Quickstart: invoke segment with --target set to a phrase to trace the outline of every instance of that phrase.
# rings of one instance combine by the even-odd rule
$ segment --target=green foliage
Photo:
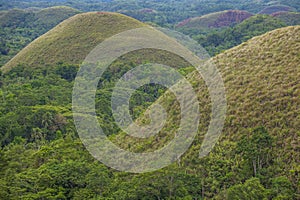
[[[56,75],[57,74],[61,76],[61,78],[65,79],[69,81],[71,81],[75,80],[79,67],[78,67],[74,65],[71,65],[61,64],[57,67],[56,71]]]
[[[244,157],[246,161],[248,161],[251,166],[252,164],[253,171],[253,175],[256,176],[258,175],[263,167],[267,167],[270,163],[272,159],[272,155],[271,155],[273,143],[273,139],[272,138],[264,127],[260,127],[255,129],[254,130],[250,137],[246,137],[241,140],[238,145],[238,152],[243,154]]]
[[[14,198],[18,197],[24,199],[40,199],[44,198],[49,199],[67,199],[79,197],[83,198],[85,196],[96,197],[97,195],[102,196],[103,190],[107,191],[106,188],[110,181],[110,172],[103,166],[98,163],[91,162],[88,154],[84,152],[82,147],[78,141],[66,138],[57,140],[50,144],[44,145],[38,150],[31,149],[30,144],[24,145],[24,141],[17,143],[15,142],[6,147],[2,158],[10,164],[1,169],[6,173],[5,177],[0,182],[4,189],[2,195],[6,195],[10,198]],[[19,170],[15,171],[11,171],[11,169],[16,169],[17,165]],[[78,193],[79,191],[83,191],[87,191],[82,193]],[[15,161],[19,161],[18,165]]]
[[[272,199],[279,200],[289,200],[294,199],[293,191],[292,188],[292,184],[288,178],[284,176],[279,176],[281,177],[277,177],[273,179],[272,180],[272,185],[270,190],[271,195],[270,195]]]
[[[266,190],[260,183],[259,179],[257,178],[252,178],[248,180],[243,184],[239,184],[232,187],[228,189],[227,199],[231,200],[250,199],[257,199],[266,200],[267,198]]]
[[[70,126],[68,124],[71,116],[69,103],[71,102],[71,95],[73,84],[53,73],[62,67],[58,66],[56,70],[46,70],[42,69],[33,71],[30,67],[18,66],[0,78],[3,83],[1,87],[1,98],[0,103],[1,107],[0,112],[1,145],[9,144],[15,136],[21,136],[28,139],[30,141],[36,141],[37,143],[43,139],[50,140],[55,138],[58,131],[65,133]]]

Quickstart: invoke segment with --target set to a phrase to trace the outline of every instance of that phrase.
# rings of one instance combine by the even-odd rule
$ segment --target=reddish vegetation
[[[225,26],[229,26],[235,23],[239,23],[247,19],[252,16],[254,16],[250,13],[245,11],[241,11],[231,10],[220,15],[214,23],[210,24],[209,27],[216,28],[222,27]]]
[[[103,15],[107,14],[104,12],[97,12],[97,14]]]
[[[177,25],[177,27],[181,27],[184,26],[191,21],[191,18],[189,18],[181,22]]]

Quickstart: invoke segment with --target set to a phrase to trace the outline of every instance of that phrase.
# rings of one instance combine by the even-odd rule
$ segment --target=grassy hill
[[[265,126],[274,137],[279,137],[278,143],[282,144],[274,148],[278,148],[283,145],[292,145],[285,140],[287,140],[298,146],[297,136],[300,127],[298,114],[300,113],[299,107],[300,103],[299,95],[300,95],[298,78],[300,62],[299,52],[300,48],[300,26],[292,26],[275,30],[254,38],[217,56],[212,59],[215,63],[220,71],[225,82],[227,101],[229,107],[226,126],[223,139],[238,139],[248,129],[260,126]],[[189,80],[201,87],[197,88],[199,97],[204,97],[207,95],[200,91],[206,91],[204,82],[200,80],[196,72],[189,74]],[[166,96],[159,99],[159,103],[164,103]],[[286,130],[286,135],[280,135],[282,130]]]
[[[225,52],[213,58],[221,73],[225,84],[228,108],[225,126],[220,141],[208,158],[198,162],[205,162],[205,173],[210,175],[206,176],[202,174],[201,178],[211,183],[205,190],[208,198],[221,198],[221,193],[230,191],[226,188],[227,181],[215,187],[222,190],[212,189],[213,182],[208,177],[213,176],[215,181],[225,181],[220,177],[231,174],[237,180],[243,176],[258,176],[266,187],[271,187],[272,179],[281,176],[287,176],[294,188],[294,194],[299,196],[298,177],[299,169],[299,135],[300,125],[299,121],[300,105],[299,75],[300,71],[300,26],[279,29],[254,38],[243,44]],[[202,169],[197,167],[195,163],[197,159],[198,152],[209,122],[210,102],[206,86],[197,73],[193,72],[189,75],[189,79],[197,89],[201,106],[200,113],[205,113],[200,118],[199,134],[191,149],[181,160],[181,167],[193,170],[199,169],[203,173]],[[165,127],[158,135],[146,140],[136,139],[124,134],[119,135],[113,138],[115,143],[134,152],[152,151],[161,148],[174,137],[174,127],[179,124],[177,116],[171,116],[168,120]],[[242,141],[256,145],[250,141],[255,137],[261,137],[266,133],[272,139],[272,143],[259,144],[260,152],[266,151],[264,156],[256,154],[261,161],[246,156],[246,148],[239,152],[240,146],[245,145]],[[171,113],[177,113],[181,110],[171,93],[167,93],[157,101]],[[235,172],[231,169],[223,169],[218,171],[220,180],[215,177],[216,170],[213,166],[216,158],[223,161],[233,159],[237,168]],[[147,116],[138,120],[141,123],[147,120]],[[246,199],[243,195],[237,199]],[[223,194],[225,199],[232,199]],[[261,126],[264,129],[256,129]],[[214,196],[217,192],[220,195]]]
[[[19,53],[2,68],[3,72],[19,64],[24,64],[33,67],[46,66],[51,65],[53,66],[60,62],[72,64],[80,64],[91,50],[98,44],[106,38],[122,31],[143,26],[144,25],[140,22],[124,15],[113,13],[92,12],[90,13],[79,14],[66,20],[53,29],[31,43]]]
[[[225,11],[213,13],[199,17],[188,19],[182,22],[177,25],[178,28],[182,27],[185,28],[202,29],[213,28],[217,28],[229,26],[239,23],[248,18],[252,16],[252,14],[246,11],[232,10],[227,10],[229,11]]]

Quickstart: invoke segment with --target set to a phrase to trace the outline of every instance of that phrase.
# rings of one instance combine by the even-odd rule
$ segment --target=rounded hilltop
[[[225,11],[217,12],[205,15],[198,17],[192,18],[185,20],[177,25],[178,28],[187,28],[198,29],[217,28],[230,26],[234,24],[239,23],[252,16],[254,15],[246,11],[236,10],[227,10]]]

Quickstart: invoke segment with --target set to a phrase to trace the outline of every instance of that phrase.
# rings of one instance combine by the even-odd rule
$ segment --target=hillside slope
[[[298,187],[299,161],[300,156],[298,151],[300,146],[299,140],[300,120],[300,84],[299,80],[300,70],[300,26],[279,29],[254,38],[245,43],[223,53],[213,59],[219,69],[225,83],[228,108],[224,129],[220,141],[211,154],[198,163],[205,162],[206,173],[214,177],[214,181],[218,180],[222,182],[223,178],[219,179],[215,177],[214,159],[224,160],[233,159],[237,167],[235,173],[230,169],[217,171],[225,176],[241,177],[242,172],[245,177],[258,176],[265,185],[265,187],[269,187],[273,179],[278,176],[286,176],[292,183],[296,194],[300,192]],[[210,109],[210,99],[205,84],[197,72],[190,74],[189,79],[196,87],[201,105],[200,110],[201,114],[199,128],[199,133],[192,147],[181,160],[183,168],[198,169],[195,165],[201,144],[208,125]],[[158,135],[146,140],[136,139],[124,134],[114,137],[114,142],[126,149],[136,152],[152,151],[161,148],[174,137],[175,129],[179,119],[174,115],[169,118],[164,128]],[[171,113],[180,113],[180,108],[171,94],[167,93],[157,101]],[[256,144],[263,154],[253,152],[261,161],[251,157],[247,157],[247,150],[244,145],[248,143],[252,149]],[[251,142],[252,138],[269,137],[272,142],[263,144]],[[211,188],[212,184],[206,189],[207,197],[213,198],[208,195],[221,192]],[[145,117],[137,120],[141,123],[149,118]],[[225,183],[216,187],[226,188],[226,180]],[[204,175],[203,180],[212,181]],[[237,150],[242,147],[242,151]],[[257,142],[264,139],[260,138]]]
[[[300,85],[299,81],[300,67],[300,59],[299,55],[300,49],[300,26],[292,26],[290,27],[278,29],[256,37],[213,58],[213,60],[219,69],[225,83],[226,92],[228,107],[227,121],[224,132],[224,139],[240,138],[240,134],[249,129],[260,126],[265,126],[273,136],[281,138],[277,141],[282,145],[294,145],[299,147],[299,141],[297,141],[297,135],[300,129],[299,117],[300,111],[300,99],[298,98],[300,94]],[[199,97],[207,97],[202,91],[207,91],[204,83],[196,72],[189,75],[189,80],[201,87],[197,88]],[[284,129],[288,135],[281,135]],[[160,98],[159,102],[164,102],[164,98]],[[289,157],[292,159],[296,157]]]
[[[24,64],[33,67],[53,65],[57,64],[58,62],[62,62],[70,64],[80,64],[91,50],[102,41],[106,38],[113,35],[126,30],[139,27],[144,26],[142,23],[132,18],[120,14],[112,13],[93,12],[89,13],[79,14],[66,20],[50,31],[38,38],[30,44],[19,53],[2,68],[4,72],[19,64]]]

